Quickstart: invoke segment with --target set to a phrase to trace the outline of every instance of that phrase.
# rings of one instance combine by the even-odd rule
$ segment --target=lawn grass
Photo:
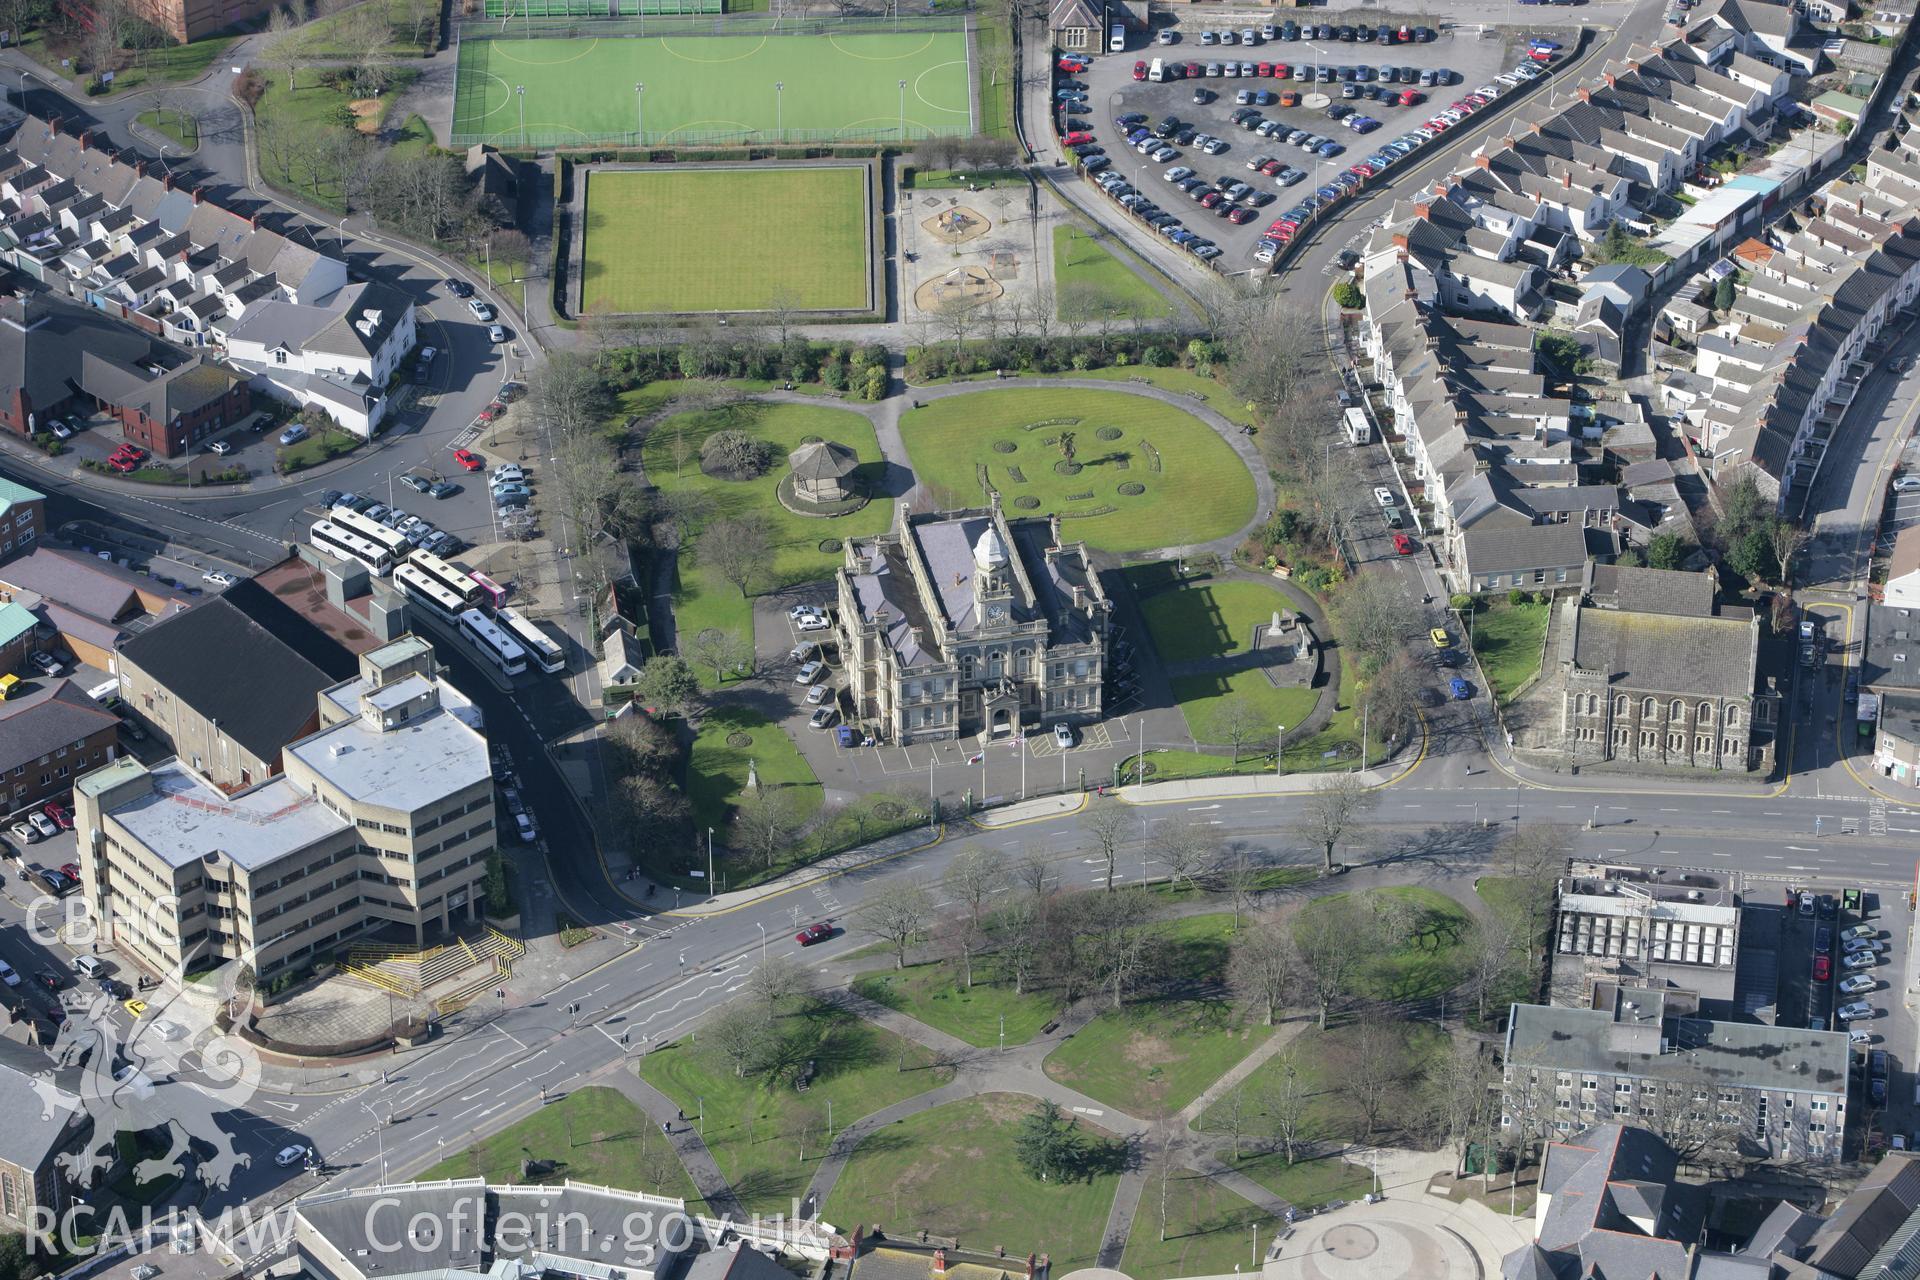
[[[304,439],[290,446],[279,446],[276,451],[276,469],[288,474],[317,465],[355,450],[366,442],[359,437],[335,427],[312,432]]]
[[[340,127],[337,121],[342,109],[359,100],[348,90],[321,84],[322,68],[300,68],[294,76],[295,89],[289,92],[287,76],[276,74],[265,77],[265,88],[254,108],[255,119],[262,127],[255,137],[270,138],[276,136],[269,122],[279,122],[287,139],[315,137]],[[262,144],[259,162],[266,180],[337,212],[345,212],[341,173],[326,148],[307,148],[296,145],[277,148]],[[395,69],[387,88],[362,121],[363,131],[381,130],[387,113],[419,73],[411,69]]]
[[[1550,605],[1529,603],[1517,605],[1495,600],[1473,616],[1472,623],[1473,648],[1482,671],[1500,704],[1504,705],[1539,672]]]
[[[1166,663],[1188,662],[1251,651],[1254,628],[1266,628],[1276,610],[1285,615],[1297,612],[1297,603],[1279,589],[1254,579],[1204,579],[1188,585],[1155,593],[1140,604],[1158,656]]]
[[[1256,1067],[1238,1087],[1244,1093],[1243,1126],[1245,1133],[1260,1133],[1264,1125],[1262,1102],[1274,1089],[1289,1066],[1297,1073],[1297,1080],[1307,1099],[1300,1137],[1308,1142],[1348,1142],[1363,1139],[1363,1126],[1349,1099],[1341,1094],[1342,1060],[1364,1020],[1337,1025],[1324,1032],[1311,1027],[1297,1037],[1294,1043]],[[1445,1032],[1429,1022],[1386,1022],[1399,1036],[1405,1092],[1411,1097],[1420,1081],[1452,1044]],[[1286,1195],[1274,1181],[1286,1170],[1283,1156],[1275,1168],[1255,1159],[1245,1171],[1278,1194]],[[1226,1133],[1226,1098],[1209,1105],[1196,1127],[1209,1132]],[[1334,1171],[1289,1176],[1331,1179]],[[1417,1124],[1416,1109],[1408,1108],[1404,1119]],[[1328,1198],[1353,1198],[1349,1195],[1328,1194]]]
[[[630,145],[644,118],[646,140],[655,146],[696,145],[703,141],[774,143],[813,141],[898,140],[902,119],[911,134],[965,135],[974,131],[966,35],[958,30],[919,33],[773,34],[744,40],[736,36],[675,35],[669,38],[464,40],[460,43],[452,131],[457,146],[483,141],[507,146],[524,137],[535,146],[577,145],[598,140]],[[777,206],[746,205],[755,237],[739,243],[737,256],[761,261],[768,251],[758,236],[783,213]],[[524,132],[514,89],[524,85]]]
[[[189,112],[177,109],[157,109],[139,113],[136,119],[139,124],[169,139],[185,151],[191,151],[197,148],[199,140],[197,119]]]
[[[829,520],[791,514],[775,497],[788,454],[810,435],[844,444],[863,461],[856,478],[875,494],[886,472],[872,426],[863,415],[826,406],[742,401],[718,408],[672,415],[652,428],[642,447],[647,480],[665,492],[698,492],[710,505],[712,518],[760,516],[770,524],[773,554],[754,590],[768,591],[829,577],[843,560],[839,550],[822,551],[821,541],[873,535],[888,527],[892,513],[884,496],[857,512]],[[674,603],[676,632],[689,642],[705,628],[716,627],[747,639],[753,635],[751,601],[716,571],[700,562],[697,529],[688,554],[682,553]],[[700,446],[711,433],[722,429],[743,430],[772,446],[776,460],[766,476],[742,483],[710,476],[700,469]],[[646,411],[650,393],[646,387],[622,397],[619,421]],[[700,672],[703,684],[711,685],[711,669]]]
[[[1223,988],[1232,937],[1231,915],[1220,913],[1186,917],[1159,927],[1177,977],[1171,995],[1133,1001],[1119,1010],[1107,1009],[1053,1051],[1043,1063],[1049,1077],[1140,1118],[1176,1113],[1270,1035],[1272,1030],[1235,1008]]]
[[[573,1091],[420,1174],[423,1180],[483,1178],[494,1184],[559,1184],[567,1179],[698,1202],[701,1196],[655,1124],[626,1095],[605,1086],[592,1086]],[[523,1160],[549,1160],[556,1164],[551,1174],[531,1176],[523,1172]]]
[[[1226,1274],[1239,1265],[1249,1274],[1258,1274],[1260,1250],[1275,1227],[1269,1214],[1207,1176],[1184,1168],[1172,1171],[1165,1184],[1165,1231],[1162,1239],[1161,1177],[1151,1177],[1139,1204],[1120,1267],[1133,1280],[1171,1280],[1175,1277]]]
[[[614,170],[589,172],[582,288],[585,307],[604,305],[619,313],[753,311],[783,306],[790,310],[864,310],[868,303],[869,219],[866,170],[859,166],[811,168]]]
[[[780,1017],[781,1043],[775,1069],[742,1079],[710,1046],[682,1041],[648,1054],[640,1067],[643,1078],[669,1096],[699,1129],[721,1170],[749,1211],[786,1211],[805,1188],[820,1155],[828,1102],[837,1131],[860,1117],[947,1082],[951,1070],[935,1066],[928,1050],[825,1004],[807,1004]],[[812,1060],[816,1074],[805,1094],[792,1087],[792,1071]],[[803,1147],[797,1130],[804,1119],[809,1130]]]
[[[1171,692],[1186,718],[1189,731],[1197,742],[1223,744],[1228,740],[1218,730],[1218,723],[1226,708],[1236,703],[1251,707],[1264,731],[1261,740],[1252,744],[1252,750],[1263,751],[1270,763],[1276,734],[1275,726],[1299,726],[1313,711],[1321,698],[1319,690],[1273,686],[1259,670],[1248,669],[1222,674],[1196,674],[1174,677],[1170,682]],[[1291,742],[1287,753],[1294,754]]]
[[[1055,285],[1063,310],[1078,308],[1091,315],[1120,314],[1142,317],[1171,315],[1175,309],[1104,240],[1075,225],[1056,225],[1053,232]]]
[[[1315,1209],[1335,1200],[1360,1200],[1372,1189],[1373,1175],[1366,1166],[1351,1163],[1333,1155],[1310,1158],[1298,1158],[1289,1166],[1282,1151],[1246,1152],[1243,1148],[1243,1159],[1233,1167],[1298,1208]]]
[[[423,24],[416,35],[415,25],[409,21],[399,0],[368,0],[368,4],[384,6],[388,18],[389,42],[381,51],[382,57],[423,57],[432,52],[437,38],[438,18]],[[341,27],[354,16],[343,12],[319,18],[299,28],[291,37],[304,57],[315,60],[342,59],[359,54],[340,43]]]
[[[194,80],[205,74],[239,37],[227,32],[180,45],[168,45],[140,54],[123,50],[112,82],[103,96],[112,96]],[[94,78],[90,71],[81,73],[60,66],[63,58],[73,59],[75,68],[89,63],[77,39],[37,29],[18,42],[21,50],[47,70],[48,76],[71,85],[76,93],[85,93]]]
[[[1007,73],[991,74],[992,67],[1012,67],[1010,21],[1003,17],[1000,21],[984,20],[976,25],[974,34],[977,62],[975,89],[979,106],[979,135],[1014,140],[1014,107],[1015,77]]]
[[[882,969],[858,975],[852,987],[860,995],[979,1047],[999,1047],[1004,1017],[1005,1045],[1025,1044],[1059,1011],[1060,1001],[1051,995],[1035,993],[1016,994],[990,956],[974,960],[974,986],[965,986],[962,964],[949,960],[913,966],[901,971]]]
[[[781,787],[793,789],[799,799],[803,816],[810,817],[819,809],[823,793],[815,774],[783,728],[760,713],[741,704],[720,701],[703,713],[691,752],[687,788],[696,830],[711,827],[724,832],[732,807],[745,791],[750,761],[762,788]],[[738,733],[751,738],[749,745],[733,746],[727,740]]]
[[[990,1093],[931,1109],[869,1136],[854,1152],[821,1211],[821,1218],[836,1223],[882,1223],[901,1231],[914,1227],[988,1248],[1001,1245],[1016,1259],[1030,1252],[1050,1254],[1056,1275],[1094,1265],[1118,1181],[1118,1172],[1100,1172],[1081,1182],[1040,1182],[1023,1173],[1015,1156],[1014,1139],[1022,1120],[1036,1108],[1035,1100],[1026,1096]],[[1088,1136],[1105,1139],[1108,1135],[1083,1119],[1075,1123]]]
[[[1253,408],[1247,402],[1235,399],[1229,390],[1213,377],[1184,368],[1136,366],[1126,366],[1050,375],[1022,375],[1027,376],[1053,376],[1111,381],[1132,381],[1138,379],[1159,388],[1191,396],[1204,402],[1207,407],[1240,426],[1254,426]]]
[[[984,505],[981,470],[1007,503],[1010,515],[1055,513],[1063,519],[1067,540],[1084,540],[1094,549],[1119,552],[1196,543],[1234,533],[1253,517],[1255,498],[1252,476],[1229,445],[1207,425],[1171,406],[1139,397],[1071,389],[1031,388],[951,396],[906,414],[901,424],[916,475],[943,508]],[[1055,466],[1067,466],[1058,440],[1064,431],[1073,432],[1075,474],[1062,475]],[[1144,485],[1145,493],[1133,497],[1119,492],[1122,485]]]
[[[1474,923],[1466,909],[1442,893],[1420,886],[1394,886],[1364,890],[1357,896],[1363,908],[1371,902],[1392,897],[1411,909],[1414,926],[1411,936],[1399,947],[1374,955],[1360,969],[1351,990],[1354,997],[1371,1002],[1396,1002],[1431,998],[1458,987],[1467,974]],[[1338,894],[1314,899],[1302,910],[1312,913],[1350,895]]]

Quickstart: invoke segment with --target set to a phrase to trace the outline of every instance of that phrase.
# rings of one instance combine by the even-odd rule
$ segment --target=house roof
[[[248,579],[123,643],[120,655],[169,690],[181,703],[218,724],[220,731],[259,759],[276,760],[282,748],[301,735],[317,713],[317,693],[355,675],[358,669],[351,653],[258,584]]]
[[[0,568],[0,583],[17,591],[31,591],[49,603],[103,623],[118,623],[134,613],[144,611],[143,594],[172,599],[183,603],[185,599],[156,581],[87,556],[38,545]]]
[[[1475,575],[1583,565],[1587,558],[1587,543],[1583,526],[1572,523],[1469,530],[1462,540],[1469,573]]]
[[[813,441],[802,445],[789,455],[789,466],[796,480],[813,481],[844,478],[852,474],[859,466],[858,457],[852,449],[833,441]]]
[[[8,771],[80,741],[97,732],[116,727],[118,720],[69,681],[64,678],[0,703],[0,771]]]
[[[1898,1152],[1886,1154],[1833,1215],[1813,1236],[1807,1262],[1823,1273],[1846,1276],[1869,1276],[1868,1264],[1894,1234],[1906,1226],[1920,1208],[1920,1156]]]
[[[1880,604],[1869,607],[1860,665],[1860,679],[1863,687],[1876,690],[1891,689],[1920,690],[1920,611]]]
[[[44,501],[45,495],[26,486],[0,477],[0,516],[10,512],[14,506],[35,501]]]
[[[1573,661],[1581,669],[1602,674],[1609,684],[1637,691],[1688,696],[1744,697],[1753,693],[1757,646],[1751,617],[1703,617],[1578,606]]]
[[[1906,577],[1920,570],[1920,526],[1909,525],[1901,529],[1896,536],[1888,564],[1888,581]]]

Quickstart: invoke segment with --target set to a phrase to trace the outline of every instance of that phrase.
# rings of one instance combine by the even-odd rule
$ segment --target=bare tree
[[[998,850],[985,848],[963,850],[952,860],[944,878],[944,886],[954,899],[967,907],[969,920],[976,927],[980,924],[984,908],[991,896],[1006,885],[1008,873],[1005,854]]]
[[[1232,747],[1234,765],[1239,763],[1244,745],[1263,736],[1272,729],[1250,701],[1239,697],[1229,697],[1223,701],[1208,719],[1208,730],[1210,737],[1224,740]]]
[[[773,553],[770,523],[758,516],[748,515],[714,520],[701,534],[697,544],[697,553],[701,561],[712,566],[746,598],[751,595],[751,587],[764,573]]]
[[[1254,1117],[1255,1106],[1244,1080],[1222,1095],[1210,1110],[1218,1125],[1226,1130],[1230,1136],[1232,1159],[1236,1164],[1240,1158],[1242,1139]]]
[[[1364,1127],[1362,1136],[1369,1139],[1382,1127],[1406,1083],[1408,1075],[1406,1045],[1401,1025],[1370,1019],[1348,1027],[1333,1047],[1334,1071],[1341,1092]]]
[[[1272,1026],[1278,1010],[1286,1006],[1301,984],[1301,964],[1288,931],[1277,922],[1268,921],[1254,926],[1240,937],[1229,956],[1228,979],[1236,994],[1248,1004],[1261,1009],[1264,1025]]]
[[[1737,1148],[1740,1132],[1737,1113],[1719,1101],[1719,1083],[1705,1068],[1695,1067],[1665,1076],[1656,1090],[1641,1088],[1641,1105],[1654,1111],[1652,1116],[1643,1118],[1645,1125],[1666,1141],[1683,1163],[1732,1152]]]
[[[335,23],[334,38],[352,70],[355,86],[362,93],[377,94],[384,89],[392,71],[383,57],[393,35],[386,4],[365,4],[351,11]]]
[[[722,683],[728,674],[740,673],[750,659],[751,649],[736,632],[715,628],[703,628],[686,647],[686,657],[713,670],[715,685]]]
[[[1219,857],[1218,845],[1209,828],[1174,819],[1164,819],[1153,824],[1149,836],[1149,848],[1152,859],[1166,868],[1170,880],[1176,885],[1182,882],[1197,886],[1200,877],[1214,867]]]
[[[645,1188],[658,1196],[682,1169],[677,1155],[666,1138],[649,1123],[641,1125],[636,1148],[636,1171]]]
[[[1529,959],[1534,955],[1548,927],[1557,894],[1559,878],[1566,872],[1572,848],[1573,833],[1567,827],[1550,824],[1528,824],[1516,830],[1501,844],[1518,887],[1526,934],[1524,942]]]
[[[424,44],[428,33],[439,14],[439,0],[400,0],[397,11],[408,29],[411,42],[416,45]]]
[[[1264,869],[1244,846],[1235,845],[1226,854],[1215,861],[1208,874],[1209,885],[1227,896],[1231,909],[1234,929],[1238,930],[1242,912],[1250,907],[1256,898]]]
[[[854,912],[854,918],[862,930],[886,942],[893,951],[896,969],[904,969],[908,950],[923,936],[933,912],[932,896],[924,886],[913,880],[879,886]]]
[[[1083,832],[1089,843],[1089,851],[1105,861],[1105,887],[1110,893],[1113,889],[1120,846],[1133,821],[1131,813],[1117,804],[1109,803],[1090,812],[1082,823]]]
[[[1294,828],[1301,837],[1322,848],[1324,856],[1324,870],[1331,874],[1335,865],[1335,853],[1340,843],[1349,836],[1375,803],[1375,796],[1355,773],[1331,773],[1318,778],[1305,799]]]
[[[1793,579],[1792,566],[1808,536],[1805,530],[1791,521],[1783,518],[1775,518],[1769,527],[1768,534],[1770,546],[1775,556],[1778,567],[1778,580],[1781,587],[1790,586]]]
[[[763,1007],[754,1003],[737,1001],[722,1006],[702,1028],[706,1039],[732,1068],[737,1079],[763,1068],[771,1058],[777,1039],[777,1029]]]
[[[1521,942],[1515,922],[1493,915],[1478,922],[1470,955],[1469,987],[1476,1001],[1478,1019],[1483,1026],[1487,1021],[1489,1003],[1507,988],[1515,971]]]
[[[1449,1052],[1434,1064],[1428,1075],[1427,1086],[1433,1109],[1445,1129],[1447,1138],[1457,1155],[1464,1157],[1467,1147],[1485,1127],[1487,1111],[1493,1107],[1499,1096],[1492,1088],[1495,1076],[1483,1046],[1477,1041],[1463,1038],[1451,1041]]]
[[[1015,995],[1024,994],[1037,972],[1042,952],[1047,943],[1043,935],[1046,917],[1039,897],[1016,896],[992,916],[991,922],[997,941],[997,956],[1007,975],[1012,977]]]
[[[1310,909],[1298,911],[1291,917],[1290,932],[1308,990],[1317,1004],[1319,1028],[1325,1031],[1332,1008],[1345,1001],[1360,970],[1372,950],[1369,938],[1373,931],[1371,917],[1347,895],[1314,903]]]
[[[1271,1060],[1273,1067],[1261,1092],[1260,1103],[1268,1132],[1279,1145],[1289,1166],[1295,1162],[1300,1147],[1312,1139],[1308,1128],[1310,1095],[1302,1076],[1298,1045],[1294,1043],[1284,1048]]]
[[[770,957],[756,968],[749,982],[750,989],[766,1002],[770,1013],[784,1002],[808,990],[807,970],[792,960],[780,957]]]
[[[1046,894],[1046,883],[1052,876],[1052,870],[1043,852],[1037,848],[1030,848],[1018,856],[1012,864],[1011,871],[1014,880],[1036,899]]]
[[[823,1132],[825,1120],[821,1108],[813,1103],[789,1103],[783,1113],[781,1121],[783,1136],[795,1145],[797,1162],[804,1163],[807,1158],[807,1150],[811,1147],[818,1147],[814,1139]]]
[[[1363,678],[1368,678],[1405,649],[1407,637],[1422,629],[1420,617],[1396,576],[1380,572],[1362,572],[1345,584],[1334,598],[1334,620],[1342,646],[1357,656]]]
[[[786,787],[762,785],[742,796],[734,808],[733,821],[735,832],[742,848],[752,853],[761,868],[771,868],[780,856],[791,847],[805,824],[796,792]]]
[[[1080,895],[1084,910],[1081,956],[1085,962],[1084,973],[1090,985],[1105,989],[1115,1009],[1120,1008],[1143,974],[1148,961],[1150,936],[1147,926],[1154,906],[1148,897],[1141,893],[1105,893]]]
[[[1381,742],[1396,745],[1410,740],[1417,726],[1419,698],[1425,683],[1425,675],[1406,652],[1401,651],[1382,665],[1364,691],[1366,711],[1363,722],[1370,727],[1372,736]]]
[[[270,15],[263,41],[255,56],[256,61],[273,70],[284,69],[288,76],[287,88],[290,94],[297,91],[297,69],[307,61],[303,38],[297,33],[300,25],[299,18],[289,6],[281,5]]]
[[[647,505],[644,494],[631,478],[620,471],[612,448],[602,436],[579,432],[555,436],[549,467],[554,486],[582,544],[591,544],[605,534],[618,538],[631,535],[643,525]]]

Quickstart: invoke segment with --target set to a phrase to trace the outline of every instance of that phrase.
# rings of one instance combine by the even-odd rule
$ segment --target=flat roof
[[[109,815],[140,843],[177,869],[216,851],[245,869],[256,869],[303,850],[350,827],[349,823],[281,776],[229,796],[174,758],[151,769],[154,791],[111,810]]]
[[[437,680],[442,705],[404,724],[381,732],[360,717],[360,698],[369,691],[366,681],[354,679],[322,693],[351,717],[286,747],[287,753],[357,802],[403,811],[414,811],[449,794],[490,779],[492,771],[479,710],[449,684]],[[391,687],[402,687],[422,678],[410,676]]]
[[[1615,1022],[1611,1011],[1515,1004],[1509,1034],[1512,1060],[1528,1065],[1662,1079],[1689,1079],[1700,1075],[1726,1086],[1841,1094],[1848,1089],[1848,1033],[1676,1017],[1666,1027],[1673,1040],[1667,1052],[1642,1052],[1614,1044]]]

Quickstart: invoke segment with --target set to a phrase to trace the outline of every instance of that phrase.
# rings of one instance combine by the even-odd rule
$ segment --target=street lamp
[[[1277,732],[1276,749],[1276,777],[1284,772],[1283,760],[1284,756],[1284,734],[1286,726],[1279,723],[1276,727]]]
[[[899,134],[903,143],[905,139],[904,108],[904,101],[907,84],[906,79],[899,79],[898,84],[900,93],[899,102]]]
[[[637,117],[637,134],[636,143],[641,146],[645,146],[644,121],[644,82],[635,82]]]
[[[514,88],[518,105],[519,123],[523,146],[527,145],[527,138],[525,122],[524,101],[525,90],[524,85],[519,85]]]
[[[768,944],[767,934],[765,924],[760,922],[755,922],[760,931],[762,946],[762,967],[764,968],[768,961],[768,954],[767,950]]]
[[[776,136],[779,140],[784,141],[783,111],[783,101],[784,81],[776,81],[774,86],[776,91]]]

